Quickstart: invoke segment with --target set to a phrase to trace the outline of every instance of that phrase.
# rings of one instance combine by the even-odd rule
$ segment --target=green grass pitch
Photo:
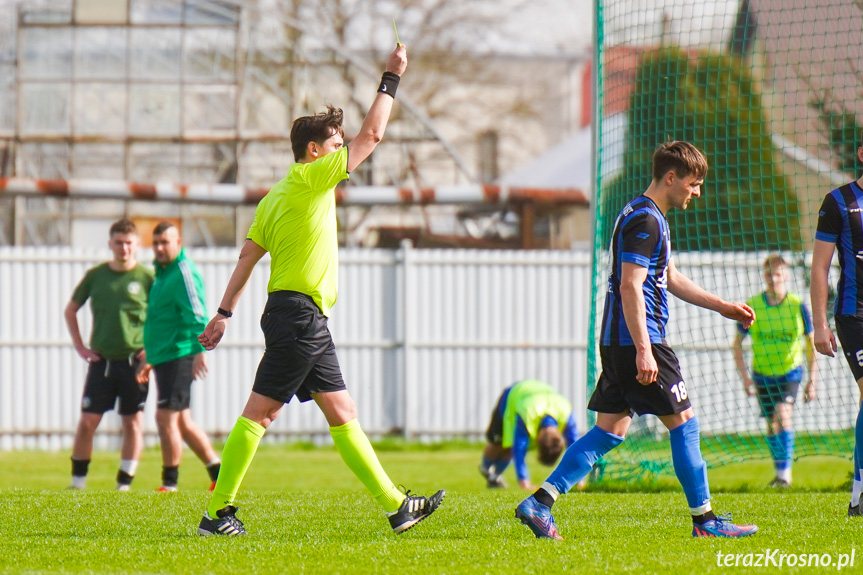
[[[763,487],[772,477],[769,461],[721,467],[710,471],[715,507],[719,512],[733,511],[736,519],[758,524],[761,532],[744,540],[692,539],[684,497],[672,478],[664,478],[633,493],[632,485],[570,493],[555,505],[555,516],[564,541],[537,540],[513,518],[515,505],[526,495],[517,489],[487,491],[476,469],[481,448],[456,444],[434,449],[382,444],[378,454],[393,480],[426,495],[441,487],[448,489],[444,504],[432,517],[401,536],[394,536],[377,505],[341,462],[334,450],[262,445],[239,496],[240,516],[252,535],[245,538],[199,538],[194,531],[208,500],[206,471],[190,452],[185,453],[178,493],[156,493],[161,465],[157,449],[146,450],[131,493],[113,492],[118,453],[95,452],[87,492],[65,491],[70,469],[68,453],[0,452],[0,496],[4,513],[0,528],[0,573],[220,573],[261,575],[271,573],[613,573],[626,572],[675,574],[744,572],[750,569],[717,565],[717,552],[756,556],[777,549],[783,554],[829,554],[834,559],[855,551],[855,563],[844,571],[863,571],[863,549],[856,549],[863,537],[863,518],[846,517],[848,495],[841,486],[847,481],[850,462],[836,458],[807,458],[795,463],[795,488],[778,494]],[[533,481],[540,482],[548,470],[532,462]],[[779,572],[788,569],[769,567],[755,570]]]

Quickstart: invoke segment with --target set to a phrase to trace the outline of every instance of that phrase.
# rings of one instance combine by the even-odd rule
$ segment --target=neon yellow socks
[[[265,432],[265,428],[259,424],[240,415],[227,440],[222,455],[222,460],[217,482],[207,512],[211,518],[217,517],[216,512],[233,503],[245,475],[254,457],[259,443]]]
[[[373,449],[367,437],[356,418],[342,425],[329,428],[338,452],[346,464],[383,508],[386,513],[396,512],[406,496],[397,489],[381,466]],[[225,464],[223,460],[223,471]]]
[[[338,427],[330,427],[330,432],[339,453],[345,463],[371,493],[386,512],[391,513],[398,509],[405,497],[390,480],[380,464],[373,449],[356,418]],[[226,442],[222,456],[221,467],[211,501],[207,511],[209,516],[215,518],[216,512],[233,503],[245,475],[254,457],[259,443],[265,432],[265,427],[240,415]]]

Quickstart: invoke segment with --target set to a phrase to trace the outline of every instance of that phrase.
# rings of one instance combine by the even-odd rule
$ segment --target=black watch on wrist
[[[233,314],[231,313],[233,312],[224,309],[220,307],[220,308],[217,309],[217,314],[224,316],[226,318],[231,318]]]

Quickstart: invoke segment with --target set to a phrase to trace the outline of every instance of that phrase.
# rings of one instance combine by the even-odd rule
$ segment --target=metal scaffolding
[[[289,137],[291,119],[320,109],[328,100],[349,105],[351,119],[361,118],[369,102],[358,101],[355,94],[373,94],[380,71],[366,62],[380,55],[357,55],[332,38],[304,41],[304,24],[298,13],[299,2],[257,0],[0,0],[0,178],[70,181],[84,179],[150,183],[235,184],[251,188],[267,188],[281,178],[292,159]],[[133,201],[79,200],[75,204],[61,197],[0,197],[0,243],[71,244],[77,236],[75,221],[112,214],[190,219],[192,229],[201,230],[197,241],[209,245],[231,245],[250,216],[250,208],[162,206]],[[464,150],[457,151],[418,104],[399,94],[400,112],[391,120],[386,139],[374,156],[350,177],[353,185],[437,186],[475,184],[479,177],[466,165]]]

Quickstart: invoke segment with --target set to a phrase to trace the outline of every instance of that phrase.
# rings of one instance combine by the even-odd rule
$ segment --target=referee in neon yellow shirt
[[[326,112],[294,120],[290,136],[295,160],[284,179],[277,183],[260,202],[217,314],[198,338],[207,350],[215,349],[228,326],[232,312],[256,264],[267,251],[271,253],[271,276],[268,287],[269,296],[261,322],[267,345],[248,402],[228,438],[223,452],[221,469],[208,510],[199,524],[200,535],[246,535],[244,525],[236,516],[234,500],[264,432],[295,395],[302,403],[313,398],[327,419],[333,440],[343,460],[382,506],[395,533],[401,533],[432,514],[445,496],[442,490],[427,498],[400,492],[386,474],[359,423],[355,403],[345,386],[326,319],[337,298],[338,251],[335,186],[357,168],[373,151],[384,135],[401,75],[407,67],[406,48],[400,44],[389,56],[378,92],[357,136],[345,147],[342,110],[329,105]]]
[[[748,396],[757,396],[762,415],[767,419],[767,440],[777,477],[769,483],[770,487],[788,487],[792,482],[791,470],[794,446],[794,435],[792,422],[793,408],[804,373],[803,366],[804,352],[807,366],[808,380],[804,390],[804,400],[808,402],[816,397],[816,380],[817,368],[814,352],[813,326],[810,312],[799,295],[786,291],[788,264],[781,255],[770,255],[763,264],[765,291],[751,298],[747,303],[756,313],[758,320],[748,329],[739,324],[733,347],[736,366]],[[748,334],[752,339],[752,373],[751,376],[744,360],[742,342]]]

